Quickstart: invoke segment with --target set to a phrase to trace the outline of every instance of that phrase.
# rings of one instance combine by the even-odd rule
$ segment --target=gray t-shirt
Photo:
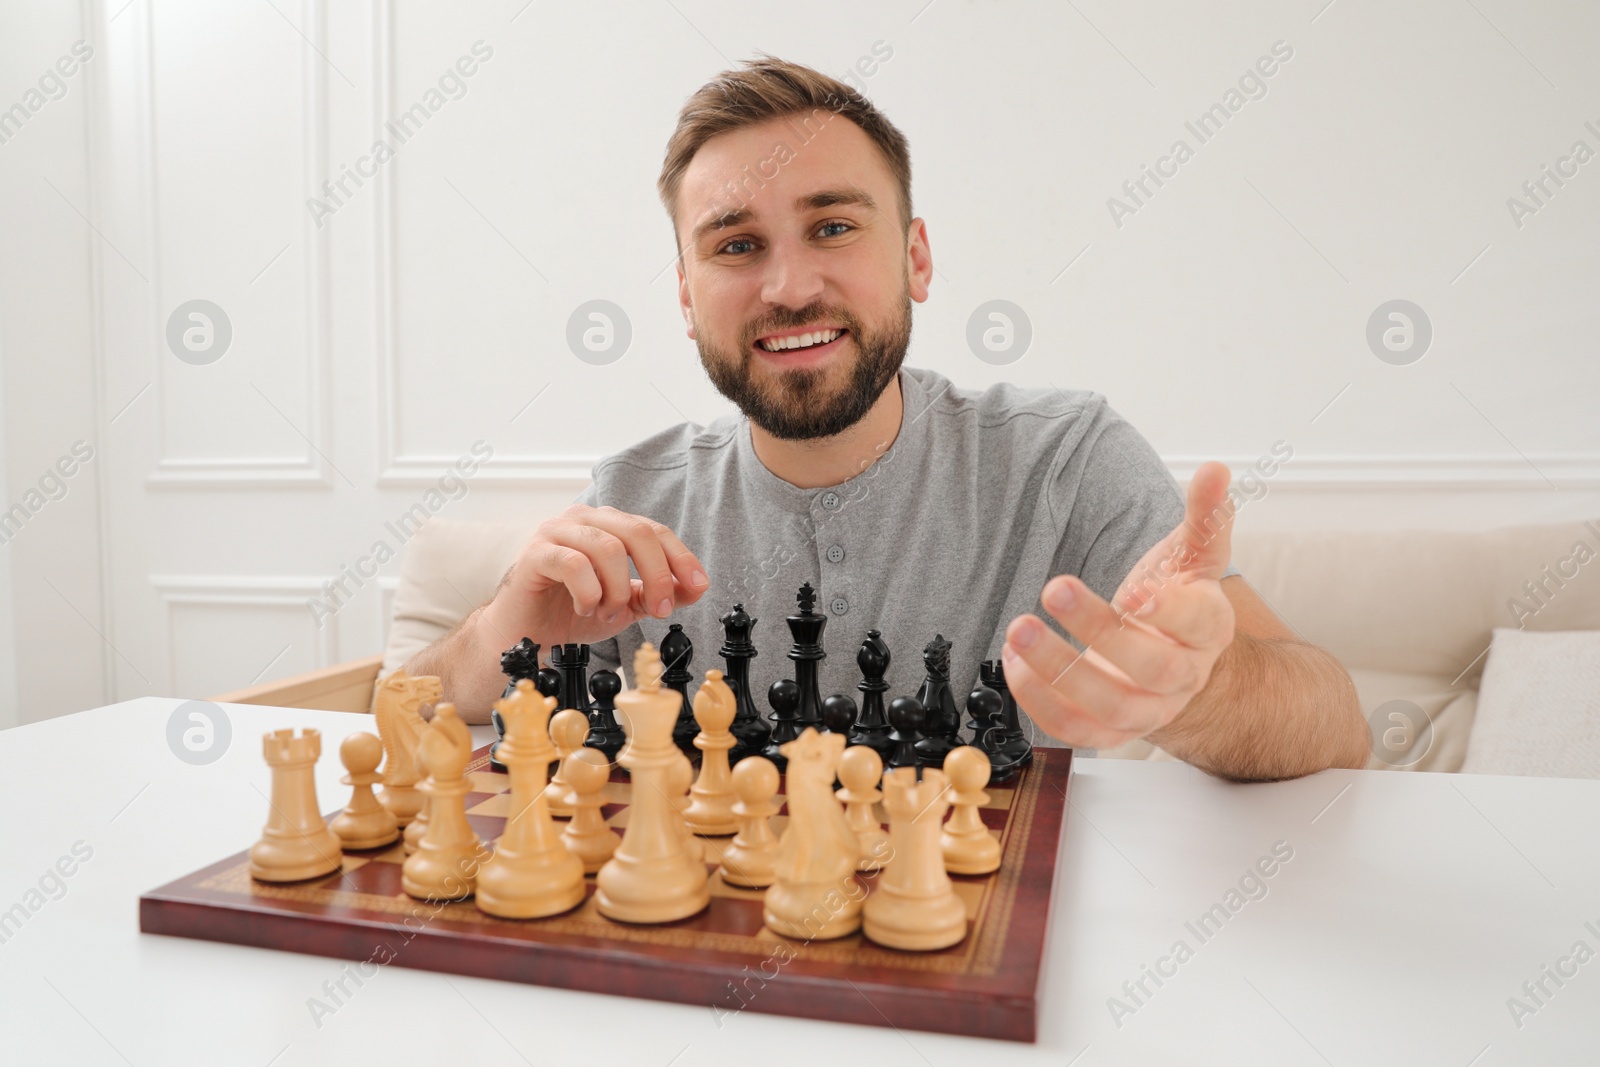
[[[793,674],[786,616],[796,612],[796,590],[807,581],[818,590],[817,610],[827,615],[820,695],[843,692],[859,700],[856,653],[869,628],[881,631],[892,652],[888,698],[914,694],[924,677],[922,650],[938,633],[953,643],[951,684],[960,707],[978,682],[980,660],[998,657],[1008,622],[1030,611],[1056,626],[1038,602],[1044,583],[1055,574],[1072,573],[1109,599],[1137,561],[1184,518],[1183,494],[1149,443],[1095,392],[1025,389],[1001,383],[981,392],[960,389],[934,371],[905,368],[900,376],[905,408],[899,436],[874,464],[844,484],[822,489],[800,489],[768,472],[753,451],[747,419],[730,415],[702,428],[681,424],[600,461],[580,502],[649,517],[670,527],[705,565],[712,584],[701,600],[664,620],[647,620],[592,648],[590,669],[631,667],[634,652],[645,639],[659,644],[670,622],[680,622],[695,645],[691,668],[699,679],[708,668],[723,668],[721,617],[740,602],[756,620],[750,688],[764,716],[768,686]],[[1034,744],[1057,744],[1028,722]]]

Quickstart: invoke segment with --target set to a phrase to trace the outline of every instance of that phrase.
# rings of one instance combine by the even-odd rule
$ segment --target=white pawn
[[[861,847],[861,856],[856,865],[857,871],[868,872],[880,869],[889,859],[888,834],[877,820],[874,805],[882,799],[882,793],[877,787],[883,772],[882,759],[874,749],[865,745],[855,745],[847,748],[840,758],[837,774],[842,786],[835,794],[845,805],[846,821],[855,833]]]
[[[396,817],[377,800],[372,787],[384,777],[376,770],[384,754],[381,740],[371,733],[358,732],[348,736],[340,746],[340,759],[348,772],[341,781],[353,787],[350,802],[332,822],[330,828],[338,835],[346,849],[359,850],[378,848],[392,843],[399,837],[400,831]]]
[[[778,839],[771,829],[770,818],[781,806],[773,801],[779,784],[779,775],[775,765],[764,757],[750,756],[740,761],[732,770],[733,784],[739,798],[733,807],[742,826],[728,848],[724,849],[721,873],[723,881],[732,885],[751,888],[766,888],[775,880]]]
[[[545,790],[546,803],[551,816],[566,818],[574,814],[571,798],[571,788],[566,776],[569,761],[575,753],[581,749],[589,728],[588,719],[582,711],[569,708],[558,713],[551,719],[549,731],[560,761]]]
[[[568,850],[582,861],[586,874],[596,873],[615,852],[620,842],[619,835],[606,824],[600,810],[605,803],[604,788],[610,776],[611,768],[603,752],[590,748],[579,748],[565,764],[564,769],[571,791],[569,795],[574,814],[562,833],[562,839]]]
[[[990,799],[983,788],[991,774],[991,762],[986,754],[972,745],[952,749],[945,759],[943,769],[949,781],[948,796],[952,805],[952,812],[941,833],[941,848],[946,871],[953,874],[978,875],[991,873],[1000,867],[1001,857],[1000,843],[981,821],[978,808]]]

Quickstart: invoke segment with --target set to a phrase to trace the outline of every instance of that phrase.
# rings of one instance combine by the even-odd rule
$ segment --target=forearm
[[[1239,632],[1217,661],[1207,684],[1173,721],[1147,738],[1173,755],[1219,777],[1239,781],[1271,781],[1298,777],[1331,767],[1364,768],[1369,750],[1369,737],[1352,680],[1336,659],[1320,648],[1294,640],[1259,639]]]
[[[488,723],[491,703],[500,697],[505,688],[505,677],[500,673],[498,653],[487,645],[485,631],[493,629],[483,618],[484,606],[475,610],[451,632],[411,658],[403,668],[411,675],[434,675],[441,679],[442,700],[454,703],[463,720],[471,724]]]

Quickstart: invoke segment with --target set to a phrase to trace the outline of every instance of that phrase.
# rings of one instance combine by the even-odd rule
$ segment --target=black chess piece
[[[571,709],[579,710],[589,714],[592,708],[588,683],[588,666],[590,658],[590,645],[569,643],[552,645],[549,652],[550,665],[561,673],[561,689],[558,695],[558,710]]]
[[[1003,747],[1006,736],[1003,721],[1003,697],[994,689],[981,685],[969,695],[966,706],[970,719],[968,726],[973,730],[973,744],[990,758],[991,772],[988,784],[992,786],[1008,782],[1016,776],[1018,769],[1010,760]]]
[[[843,734],[848,738],[854,726],[858,710],[855,701],[846,694],[833,694],[822,701],[822,732]]]
[[[548,666],[539,669],[534,679],[535,688],[543,697],[556,699],[556,711],[561,710],[560,697],[562,686],[562,675],[560,671]],[[558,759],[552,761],[546,774],[554,774],[560,763]]]
[[[884,677],[891,662],[890,650],[878,630],[869,630],[857,653],[857,662],[864,678],[856,686],[863,695],[859,715],[849,738],[849,744],[863,744],[875,750],[886,764],[894,748],[886,715],[883,695],[890,687]]]
[[[534,679],[536,689],[542,696],[555,698],[557,702],[557,710],[563,710],[560,701],[562,689],[562,673],[558,670],[549,666],[540,668]]]
[[[801,691],[797,683],[790,679],[780,679],[769,686],[768,701],[773,709],[771,716],[772,728],[769,742],[761,754],[774,763],[780,773],[785,772],[787,760],[780,750],[782,745],[797,738],[803,730],[798,718],[798,711],[801,700]]]
[[[748,756],[762,754],[771,736],[771,728],[756,707],[749,685],[749,663],[759,653],[751,640],[751,632],[757,620],[749,616],[742,604],[736,604],[731,612],[720,619],[725,631],[725,640],[719,651],[726,664],[725,680],[735,694],[736,714],[730,729],[737,743],[729,753],[730,765]]]
[[[817,595],[810,583],[806,581],[797,592],[798,612],[785,618],[795,644],[787,654],[795,666],[795,682],[799,688],[798,727],[796,736],[807,727],[821,727],[821,700],[818,681],[818,668],[827,655],[821,643],[828,618],[814,611]]]
[[[541,646],[525,636],[513,647],[504,651],[500,658],[502,672],[507,676],[508,682],[501,699],[507,699],[515,694],[517,682],[524,679],[533,679],[539,671],[538,656]],[[496,771],[505,772],[509,769],[497,759],[498,750],[504,738],[505,728],[504,720],[498,709],[491,708],[491,721],[495,729],[497,739],[490,747],[490,767]]]
[[[981,683],[999,693],[1003,702],[1002,720],[1005,730],[1005,739],[1000,746],[1010,761],[1017,769],[1028,766],[1032,759],[1032,746],[1020,721],[1019,709],[1005,679],[1003,664],[1001,658],[983,662],[980,668]]]
[[[920,701],[913,697],[898,697],[889,704],[888,720],[892,728],[890,737],[894,747],[886,764],[889,768],[914,767],[919,765],[918,755],[915,746],[924,724],[924,709]]]
[[[923,650],[926,677],[916,696],[924,706],[925,718],[923,727],[924,737],[915,745],[921,765],[942,768],[945,758],[951,750],[962,745],[960,712],[949,684],[951,643],[939,634]]]
[[[693,676],[690,666],[693,656],[693,643],[680,624],[673,623],[659,645],[659,650],[664,667],[662,684],[680,694],[681,704],[672,735],[673,742],[695,764],[699,763],[703,753],[693,743],[700,727],[694,717],[687,687]]]
[[[590,729],[583,746],[600,750],[613,766],[617,766],[617,756],[626,742],[626,734],[617,722],[615,715],[615,699],[622,689],[621,679],[617,673],[609,670],[600,670],[595,672],[589,683],[590,691],[595,701],[589,713]]]

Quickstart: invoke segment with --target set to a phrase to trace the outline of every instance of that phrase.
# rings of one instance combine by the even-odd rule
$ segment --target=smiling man
[[[491,600],[406,666],[411,672],[441,675],[445,698],[482,717],[503,686],[498,653],[520,638],[593,644],[594,667],[629,663],[641,641],[660,642],[669,616],[696,640],[703,671],[723,637],[718,617],[739,601],[758,619],[752,691],[791,674],[784,616],[793,612],[796,587],[809,580],[829,618],[821,692],[855,692],[855,649],[870,628],[881,631],[893,654],[891,695],[913,691],[922,678],[921,650],[938,632],[953,642],[952,685],[962,694],[977,685],[979,661],[998,655],[1036,743],[1109,748],[1140,737],[1220,777],[1263,781],[1364,764],[1369,739],[1348,673],[1327,653],[1298,639],[1228,564],[1232,513],[1225,466],[1204,464],[1184,496],[1146,440],[1093,392],[994,387],[969,391],[930,371],[905,367],[914,303],[929,299],[933,264],[926,221],[912,216],[909,148],[903,135],[852,88],[804,67],[765,57],[714,78],[683,107],[658,184],[679,245],[678,301],[708,377],[742,415],[665,431],[595,465],[593,485],[565,512],[539,527]]]

